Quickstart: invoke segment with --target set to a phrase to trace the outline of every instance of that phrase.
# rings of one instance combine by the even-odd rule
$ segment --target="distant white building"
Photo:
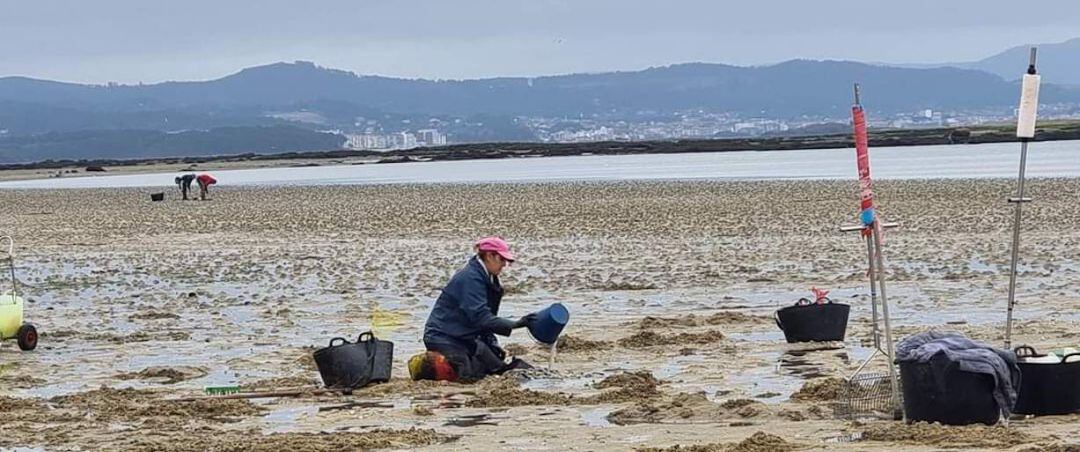
[[[417,131],[417,141],[420,146],[441,146],[447,144],[446,136],[442,134],[436,129],[425,129]]]
[[[346,139],[345,148],[353,150],[382,150],[390,148],[386,135],[366,134],[351,134],[346,136],[347,140]]]
[[[363,135],[346,134],[346,141],[344,145],[345,148],[351,150],[357,150],[366,149],[363,146]]]
[[[614,130],[604,126],[598,127],[600,128],[583,130],[573,132],[569,131],[561,131],[551,134],[550,141],[569,143],[572,142],[587,142],[612,141],[618,138],[614,132]]]
[[[400,132],[386,135],[370,133],[354,134],[346,134],[345,148],[355,150],[385,150],[408,149],[424,146],[439,146],[447,144],[447,136],[434,129],[424,129],[416,133],[408,132]]]
[[[409,149],[417,147],[417,140],[414,134],[407,132],[401,132],[391,135],[393,141],[391,147],[398,149]]]
[[[747,133],[758,129],[758,124],[754,122],[736,122],[732,127],[732,132],[737,133]]]

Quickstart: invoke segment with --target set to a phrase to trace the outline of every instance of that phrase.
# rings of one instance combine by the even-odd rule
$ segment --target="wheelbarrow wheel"
[[[36,348],[38,340],[38,334],[35,327],[31,324],[24,324],[17,330],[17,340],[19,348],[24,351],[30,351]]]

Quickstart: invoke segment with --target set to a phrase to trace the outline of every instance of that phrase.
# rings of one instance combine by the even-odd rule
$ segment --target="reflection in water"
[[[788,350],[780,356],[777,362],[778,372],[783,375],[789,375],[799,377],[803,379],[811,379],[827,376],[825,369],[821,364],[819,359],[815,362],[812,357],[807,355],[814,350]],[[846,353],[844,355],[846,360]]]

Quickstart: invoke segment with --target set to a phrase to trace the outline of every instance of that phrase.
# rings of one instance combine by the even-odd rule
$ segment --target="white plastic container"
[[[6,339],[16,337],[19,328],[23,323],[23,314],[24,302],[20,297],[9,294],[0,295],[0,338]]]

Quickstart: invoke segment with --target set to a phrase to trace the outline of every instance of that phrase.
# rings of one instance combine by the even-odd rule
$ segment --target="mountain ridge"
[[[530,118],[595,119],[640,123],[675,121],[685,112],[704,112],[742,118],[794,119],[805,122],[844,118],[849,114],[852,82],[863,85],[863,104],[878,117],[925,111],[984,111],[993,116],[1011,116],[1019,90],[1018,83],[987,72],[953,67],[903,68],[850,61],[797,59],[767,66],[738,66],[710,63],[684,63],[632,71],[528,77],[505,77],[469,80],[431,80],[384,77],[322,67],[305,61],[254,66],[214,80],[132,85],[86,85],[13,76],[0,78],[0,155],[18,161],[41,160],[37,152],[63,159],[68,153],[86,158],[88,149],[106,149],[106,144],[125,152],[108,154],[115,158],[140,158],[138,143],[148,137],[130,131],[180,132],[207,131],[231,127],[248,128],[247,145],[230,135],[228,149],[259,153],[271,144],[254,136],[254,132],[276,127],[296,127],[313,133],[287,132],[297,149],[311,150],[336,142],[316,132],[391,134],[435,127],[456,143],[538,140],[538,134],[524,123]],[[189,141],[172,137],[156,146],[174,153],[200,155],[220,147],[203,139],[207,135],[187,135]],[[1048,83],[1041,90],[1042,103],[1080,104],[1080,90]],[[52,143],[20,140],[49,133],[70,133],[100,130],[101,139]],[[107,131],[129,131],[114,135]]]

